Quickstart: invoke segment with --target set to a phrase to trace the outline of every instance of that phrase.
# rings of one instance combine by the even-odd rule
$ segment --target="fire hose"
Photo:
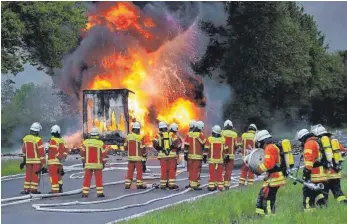
[[[317,191],[322,190],[324,189],[324,185],[321,183],[316,184],[309,182],[304,181],[291,175],[288,176],[288,177],[296,182],[298,182],[302,184],[312,190]]]

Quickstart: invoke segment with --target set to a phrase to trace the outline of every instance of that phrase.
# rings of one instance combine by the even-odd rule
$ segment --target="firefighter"
[[[208,154],[209,172],[210,177],[208,185],[208,190],[210,191],[214,191],[218,186],[218,190],[222,191],[224,189],[223,174],[222,176],[223,170],[223,162],[225,154],[225,150],[229,149],[227,148],[229,147],[225,145],[225,139],[221,134],[221,129],[219,125],[215,125],[212,129],[212,136],[210,136],[207,140],[205,145],[205,149],[206,149]]]
[[[189,131],[187,135],[191,137],[193,133],[194,129],[196,126],[196,122],[197,121],[193,120],[189,123]],[[188,151],[187,149],[189,148],[185,147],[184,148],[184,159],[187,163],[188,159]],[[188,169],[188,164],[187,167],[187,172],[189,172]]]
[[[224,185],[225,189],[229,189],[231,180],[232,170],[234,166],[234,158],[235,160],[234,151],[237,147],[236,144],[236,140],[238,136],[238,134],[234,131],[233,124],[230,120],[226,120],[224,123],[224,129],[221,133],[221,134],[225,139],[225,145],[227,146],[227,150],[224,157],[224,167],[225,171],[224,178]]]
[[[257,128],[255,124],[250,124],[246,132],[242,134],[242,159],[244,159],[246,155],[248,155],[255,146],[254,137],[257,130]],[[239,185],[245,185],[246,181],[247,183],[247,185],[252,185],[254,182],[254,175],[249,169],[245,163],[244,162],[241,169],[241,173],[239,181]]]
[[[281,163],[280,150],[275,144],[275,142],[270,134],[267,130],[259,130],[255,135],[254,140],[260,148],[264,148],[264,160],[258,167],[258,174],[266,172],[267,176],[265,177],[263,185],[259,193],[256,204],[256,213],[259,215],[267,215],[274,214],[275,210],[276,196],[279,188],[285,184],[285,179],[280,167]]]
[[[330,191],[332,192],[334,197],[338,202],[343,203],[347,206],[347,202],[346,197],[342,191],[340,182],[341,178],[341,166],[343,159],[342,161],[341,151],[343,150],[343,146],[339,143],[337,139],[333,139],[331,138],[332,134],[327,131],[323,126],[319,125],[314,127],[313,127],[312,131],[314,135],[320,139],[324,136],[330,137],[329,138],[328,144],[329,146],[327,147],[331,147],[333,155],[332,162],[333,160],[333,166],[326,169],[327,177],[327,186],[324,190],[324,194],[326,201],[328,200],[329,192]]]
[[[202,121],[198,121],[195,126],[192,133],[190,133],[186,136],[184,145],[186,154],[187,155],[188,163],[189,184],[186,188],[190,187],[191,188],[195,190],[201,190],[200,185],[200,174],[202,165],[202,161],[207,162],[207,154],[204,154],[204,144],[206,143],[206,139],[202,131],[204,124]]]
[[[169,187],[172,186],[170,187],[174,189],[178,188],[175,183],[177,167],[179,160],[179,155],[182,145],[182,141],[180,137],[179,137],[177,133],[178,131],[178,126],[176,123],[172,123],[169,128],[169,134],[171,141],[172,145],[171,146],[171,151],[172,153],[176,153],[176,157],[168,158],[171,160],[173,160],[172,163],[175,163],[175,168],[174,172],[170,171],[169,170],[169,174],[176,174],[174,175],[169,176]]]
[[[128,151],[128,167],[127,176],[125,182],[125,189],[130,189],[132,182],[134,172],[136,168],[137,173],[136,182],[137,189],[146,189],[146,187],[143,182],[143,166],[142,162],[143,158],[147,156],[143,138],[140,134],[141,123],[137,122],[132,123],[132,133],[128,134],[125,140],[124,146],[126,151]]]
[[[45,152],[42,138],[39,135],[40,130],[41,132],[42,126],[37,121],[31,125],[30,129],[30,133],[23,138],[22,154],[24,154],[23,159],[23,163],[20,164],[20,169],[26,168],[26,174],[24,182],[24,189],[20,194],[30,194],[28,193],[36,194],[40,194],[38,187],[40,179],[40,173],[47,173],[45,156]]]
[[[166,188],[172,189],[177,188],[172,185],[169,188],[169,182],[168,184],[169,176],[173,177],[172,176],[176,173],[172,174],[172,173],[175,169],[175,164],[171,158],[175,158],[176,154],[172,152],[171,151],[171,147],[172,143],[169,134],[167,124],[164,122],[159,122],[159,132],[155,137],[153,140],[153,146],[158,152],[158,158],[160,162],[161,169],[160,188],[161,189],[168,189]],[[170,174],[168,173],[171,172]]]
[[[60,127],[57,125],[55,125],[51,127],[51,138],[49,143],[48,156],[48,161],[49,171],[51,186],[52,188],[50,193],[63,193],[63,188],[62,190],[63,184],[62,175],[64,175],[63,167],[62,163],[66,158],[68,154],[64,141],[60,134]]]
[[[304,147],[304,161],[303,178],[305,181],[309,181],[313,183],[323,183],[326,189],[327,177],[322,164],[322,155],[319,144],[318,145],[317,139],[312,132],[310,132],[306,129],[300,129],[296,135],[296,139],[302,143]],[[326,205],[326,200],[323,194],[323,190],[316,191],[312,190],[305,186],[303,188],[303,201],[304,211],[310,211],[314,209],[316,205],[322,206]]]
[[[82,197],[88,197],[91,181],[92,176],[94,172],[96,187],[97,197],[105,197],[103,189],[103,180],[102,171],[105,167],[107,155],[107,151],[104,144],[102,140],[99,139],[99,131],[97,127],[93,127],[90,133],[90,137],[84,140],[83,147],[81,151],[81,155],[83,166],[85,169]]]

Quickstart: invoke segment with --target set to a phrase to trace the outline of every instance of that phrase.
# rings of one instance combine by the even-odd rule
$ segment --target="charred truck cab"
[[[127,89],[109,89],[105,90],[83,90],[83,137],[86,138],[89,134],[93,126],[94,127],[98,127],[100,134],[100,139],[104,141],[105,145],[107,145],[110,151],[116,152],[125,151],[123,146],[125,138],[129,132],[129,124],[128,99],[129,93],[135,93]]]

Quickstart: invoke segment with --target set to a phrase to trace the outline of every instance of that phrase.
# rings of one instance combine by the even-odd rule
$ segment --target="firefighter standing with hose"
[[[249,125],[247,132],[243,133],[242,136],[242,159],[244,159],[246,155],[248,155],[255,146],[254,137],[257,130],[257,128],[255,124],[250,124],[252,125]],[[248,185],[252,185],[254,182],[254,175],[249,169],[245,163],[243,163],[241,170],[241,172],[239,182],[240,185],[245,185],[246,181]]]
[[[176,163],[175,173],[175,175],[177,170],[177,166],[178,164],[180,159],[179,155],[181,150],[182,145],[182,141],[180,137],[179,137],[177,133],[178,131],[178,126],[176,123],[172,123],[169,128],[170,128],[169,133],[170,138],[172,142],[171,148],[173,149],[171,151],[176,153],[176,158],[174,158]],[[169,185],[170,187],[170,182],[173,187],[175,184],[176,174],[174,177],[174,179],[171,179],[171,177],[169,177]]]
[[[84,140],[82,149],[80,153],[81,153],[82,162],[85,169],[82,197],[88,197],[91,181],[92,176],[94,172],[95,177],[96,189],[97,197],[105,197],[103,189],[103,175],[102,171],[105,167],[107,155],[107,151],[104,144],[102,140],[99,139],[99,131],[97,127],[93,127],[90,133],[90,137]]]
[[[314,133],[310,132],[306,129],[300,129],[296,135],[296,139],[301,142],[304,146],[304,162],[303,177],[304,181],[309,182],[316,183],[322,183],[326,187],[327,176],[324,170],[322,158],[323,157],[320,149],[320,145],[318,144],[317,139],[314,135]],[[326,201],[322,190],[315,191],[305,186],[303,188],[303,201],[304,211],[310,211],[315,209],[316,205],[322,206],[326,205]]]
[[[217,187],[221,192],[224,188],[223,175],[223,162],[225,153],[225,150],[229,148],[225,145],[225,139],[221,134],[221,129],[219,125],[215,125],[212,129],[212,136],[208,137],[208,138],[205,145],[205,149],[206,149],[208,154],[209,172],[210,180],[209,178],[208,189],[210,191],[214,191]]]
[[[40,194],[38,187],[40,179],[39,173],[47,173],[45,155],[44,147],[42,138],[39,136],[39,132],[42,130],[42,126],[37,121],[31,125],[30,129],[30,133],[23,138],[22,154],[24,154],[23,161],[20,165],[20,169],[26,168],[26,173],[24,181],[24,189],[20,194]]]
[[[187,157],[188,163],[189,181],[189,185],[185,187],[187,188],[189,187],[195,190],[202,190],[199,186],[200,176],[202,164],[202,161],[207,162],[207,154],[204,154],[204,144],[206,143],[206,139],[202,131],[204,124],[202,121],[198,121],[195,126],[193,132],[193,133],[187,135],[184,142],[185,152],[185,157]]]
[[[64,141],[60,134],[60,127],[57,125],[55,125],[51,127],[51,136],[52,136],[49,143],[48,156],[48,160],[47,162],[49,167],[49,171],[51,186],[52,188],[50,193],[62,193],[63,191],[63,183],[62,176],[64,175],[63,166],[62,162],[65,160],[68,154]]]
[[[332,192],[335,199],[340,203],[347,205],[346,197],[342,191],[340,182],[341,178],[341,170],[342,170],[341,166],[343,161],[341,153],[342,149],[343,151],[343,146],[339,143],[337,139],[331,139],[332,134],[327,131],[322,125],[317,125],[312,127],[311,126],[311,130],[315,136],[322,140],[321,141],[322,146],[331,149],[332,155],[332,166],[326,169],[327,177],[327,185],[324,191],[324,195],[326,200],[328,200],[329,192],[330,191]]]
[[[267,174],[266,178],[264,179],[264,183],[259,193],[256,204],[256,213],[259,215],[266,215],[275,214],[275,210],[276,196],[279,188],[285,184],[285,179],[283,174],[281,170],[281,157],[279,148],[275,144],[275,142],[270,134],[267,130],[259,130],[255,135],[254,140],[259,147],[264,149],[264,161],[258,166],[257,170],[257,175],[266,172]]]
[[[171,158],[176,158],[176,153],[175,153],[171,151],[172,147],[172,140],[170,137],[168,130],[167,124],[164,122],[159,122],[159,133],[154,137],[153,142],[153,146],[157,151],[158,149],[158,158],[160,161],[161,170],[160,187],[162,189],[167,189],[167,187],[170,189],[176,189],[178,188],[174,183],[173,181],[171,185],[169,185],[169,175],[173,180],[172,176],[177,174],[175,174],[176,164],[176,160],[175,160]]]
[[[143,182],[143,166],[142,162],[143,158],[147,156],[143,138],[140,134],[141,123],[137,122],[132,123],[132,133],[128,134],[125,140],[124,147],[127,152],[128,150],[128,167],[127,174],[125,182],[125,189],[130,189],[132,182],[134,172],[136,168],[137,173],[136,182],[137,189],[146,189],[146,187]]]

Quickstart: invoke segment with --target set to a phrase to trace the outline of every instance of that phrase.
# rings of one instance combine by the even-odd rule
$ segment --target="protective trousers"
[[[91,180],[93,173],[95,174],[95,178],[96,190],[97,194],[103,194],[103,178],[102,169],[85,169],[84,179],[83,186],[83,194],[88,194],[89,192],[91,181]]]
[[[217,185],[219,190],[223,190],[224,186],[223,179],[223,164],[211,163],[209,165],[209,175],[210,177],[208,185],[209,190],[215,190]]]
[[[137,174],[136,179],[137,181],[136,185],[138,186],[142,186],[143,184],[143,166],[142,161],[129,161],[128,164],[128,169],[126,178],[125,183],[126,186],[130,186],[132,182],[133,178],[134,170],[136,169]]]
[[[332,192],[334,197],[338,202],[347,204],[347,202],[346,197],[342,191],[341,187],[340,180],[339,178],[335,179],[331,179],[327,181],[327,184],[323,191],[324,193],[325,200],[328,201],[329,191],[331,191]]]
[[[173,186],[175,185],[176,171],[175,173],[176,167],[176,158],[162,158],[160,159],[161,173],[160,184],[162,188],[166,187],[167,186]]]
[[[277,192],[279,188],[280,187],[275,187],[265,186],[267,187],[262,187],[259,193],[256,204],[256,213],[260,215],[264,215],[275,214],[275,205]]]
[[[51,191],[52,193],[56,193],[60,192],[61,187],[63,184],[62,175],[61,177],[62,169],[62,165],[56,164],[51,164],[53,165],[49,165],[49,172],[51,185],[52,189]]]
[[[234,166],[234,160],[232,159],[225,163],[224,164],[225,173],[224,174],[224,186],[226,187],[230,187],[231,176],[232,174],[232,170]]]
[[[254,175],[250,170],[244,162],[241,170],[241,173],[239,181],[240,186],[241,185],[245,185],[245,181],[246,183],[246,180],[248,185],[252,185],[254,182]]]
[[[304,210],[305,212],[314,210],[316,206],[317,205],[321,207],[325,206],[327,205],[326,200],[323,194],[323,192],[322,190],[316,191],[312,190],[305,186],[303,186],[303,202]],[[324,188],[326,188],[326,182],[324,182]]]
[[[41,164],[26,164],[26,174],[24,184],[24,191],[34,193],[38,191],[38,185],[39,183],[40,177],[37,173],[36,175],[35,172],[39,171],[41,167]]]
[[[199,181],[202,164],[202,160],[198,160],[188,159],[189,177],[189,183],[190,187],[195,188],[199,187],[198,186],[198,183]]]

